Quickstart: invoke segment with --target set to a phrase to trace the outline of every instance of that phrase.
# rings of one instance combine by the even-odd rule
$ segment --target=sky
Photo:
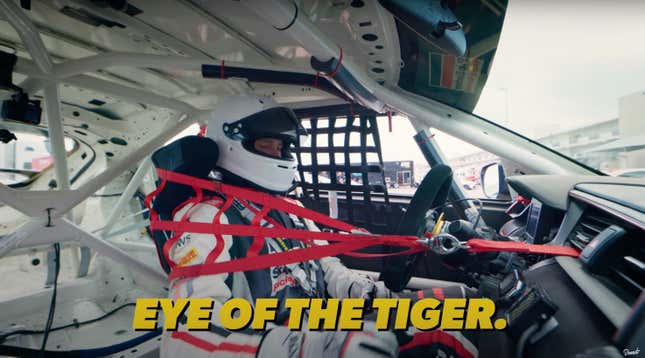
[[[487,83],[474,113],[507,125],[523,134],[536,138],[591,123],[612,119],[618,117],[618,98],[645,89],[645,0],[616,0],[612,1],[584,0],[511,0],[509,6],[499,45]]]

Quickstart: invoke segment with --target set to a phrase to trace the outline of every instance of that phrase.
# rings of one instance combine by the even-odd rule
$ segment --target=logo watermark
[[[633,349],[623,349],[623,353],[625,357],[630,356],[636,356],[640,354],[640,350],[638,346],[637,348]]]

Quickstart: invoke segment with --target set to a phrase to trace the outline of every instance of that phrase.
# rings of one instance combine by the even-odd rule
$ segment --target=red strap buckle
[[[517,196],[516,202],[520,203],[526,206],[528,206],[531,202],[531,200],[520,195]]]

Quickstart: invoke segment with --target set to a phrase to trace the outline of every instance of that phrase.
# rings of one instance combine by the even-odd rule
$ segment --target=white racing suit
[[[392,332],[376,331],[371,322],[365,322],[363,332],[325,331],[291,331],[285,325],[289,315],[283,304],[285,298],[362,298],[391,297],[390,291],[380,282],[375,282],[346,268],[337,257],[326,257],[321,259],[261,270],[202,276],[175,280],[170,286],[170,298],[214,298],[214,305],[210,331],[187,331],[183,323],[179,324],[178,330],[174,332],[165,331],[162,340],[161,353],[162,357],[308,357],[395,357],[398,353],[399,343]],[[253,238],[222,235],[219,239],[210,234],[184,233],[169,251],[169,258],[179,266],[203,264],[208,259],[220,262],[243,257]],[[219,311],[224,302],[231,298],[243,298],[252,303],[258,298],[278,298],[280,305],[276,317],[276,324],[269,324],[264,332],[248,329],[234,332],[226,329],[219,323]],[[192,222],[212,223],[222,205],[222,199],[214,198],[195,205],[189,204],[179,209],[174,216],[174,220],[187,219]],[[255,214],[235,200],[232,206],[218,219],[221,224],[250,223]],[[308,220],[302,221],[295,216],[273,210],[268,216],[287,228],[298,228],[319,231],[314,223]],[[265,244],[260,254],[279,252],[305,247],[299,240],[265,238]],[[477,349],[459,333],[451,333],[451,341],[457,341],[461,348],[466,348],[470,356],[477,357]],[[207,257],[216,247],[218,242],[224,246],[218,257]],[[262,220],[263,227],[272,225]],[[302,326],[306,327],[306,315]]]

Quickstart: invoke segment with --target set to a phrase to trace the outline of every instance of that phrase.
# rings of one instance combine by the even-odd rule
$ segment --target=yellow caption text
[[[373,321],[378,330],[406,330],[411,325],[420,330],[442,329],[447,330],[504,330],[507,324],[503,318],[493,320],[496,308],[492,300],[484,298],[447,298],[441,301],[433,298],[427,298],[414,301],[407,299],[391,299],[379,298],[369,301],[362,299],[299,299],[284,300],[284,308],[289,310],[288,328],[292,330],[361,330],[365,320]],[[233,331],[245,329],[264,330],[269,323],[276,323],[279,300],[272,298],[257,299],[254,304],[246,300],[238,298],[230,299],[222,304],[209,298],[182,298],[174,300],[165,298],[137,298],[132,327],[136,330],[155,330],[160,320],[160,313],[164,314],[163,328],[170,331],[177,330],[181,322],[187,330],[208,330],[212,323]]]

